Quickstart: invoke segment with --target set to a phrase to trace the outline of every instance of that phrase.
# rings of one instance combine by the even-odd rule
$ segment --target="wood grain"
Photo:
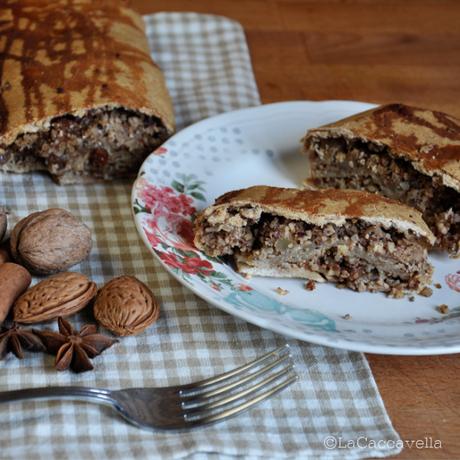
[[[142,13],[165,11],[190,11],[227,16],[240,22],[245,29],[257,81],[263,102],[305,99],[348,99],[380,103],[398,101],[449,112],[460,117],[460,2],[455,0],[245,0],[131,0],[132,5]],[[442,440],[442,450],[406,448],[398,458],[439,459],[460,458],[460,355],[432,357],[403,357],[368,355],[368,359],[393,424],[403,439],[408,441],[427,438]]]

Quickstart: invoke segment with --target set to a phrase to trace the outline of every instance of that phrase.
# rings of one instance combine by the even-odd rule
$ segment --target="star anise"
[[[34,331],[42,340],[48,353],[56,355],[55,364],[56,369],[60,371],[70,369],[78,373],[88,371],[94,368],[90,360],[100,354],[106,349],[118,341],[104,335],[97,333],[97,326],[93,324],[84,325],[79,332],[73,329],[69,322],[59,316],[58,320],[59,332],[49,331],[51,330]]]
[[[24,355],[23,350],[34,351],[44,351],[45,347],[40,338],[35,335],[33,331],[20,328],[16,323],[12,323],[10,327],[2,327],[0,331],[0,360],[4,359],[9,352],[13,353],[18,359],[23,359]]]

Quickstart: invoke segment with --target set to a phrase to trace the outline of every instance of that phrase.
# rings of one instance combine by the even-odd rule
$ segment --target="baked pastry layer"
[[[320,128],[309,130],[304,139],[304,151],[309,155],[309,169],[306,187],[358,189],[377,193],[403,202],[420,210],[436,237],[435,247],[446,251],[452,256],[460,256],[460,121],[445,114],[396,104],[381,107]]]
[[[254,275],[288,277],[299,277],[321,281],[328,280],[358,291],[379,291],[398,297],[409,291],[418,291],[431,280],[432,268],[427,261],[427,248],[434,238],[418,212],[395,201],[364,192],[333,190],[310,191],[259,186],[226,194],[216,200],[215,205],[211,206],[198,215],[195,221],[195,245],[210,256],[231,256],[240,272]]]
[[[0,6],[0,20],[2,24],[2,39],[0,44],[0,170],[18,172],[41,170],[49,171],[57,182],[63,183],[131,176],[136,172],[143,159],[172,133],[174,126],[173,110],[162,73],[151,59],[142,18],[119,0],[101,0],[96,2],[89,0],[9,0]]]

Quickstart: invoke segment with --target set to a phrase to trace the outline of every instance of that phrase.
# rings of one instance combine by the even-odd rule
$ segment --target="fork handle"
[[[0,404],[17,401],[35,399],[49,400],[58,399],[66,399],[77,400],[109,405],[116,404],[113,399],[109,390],[86,387],[72,386],[51,386],[49,387],[33,388],[1,392],[0,393]]]

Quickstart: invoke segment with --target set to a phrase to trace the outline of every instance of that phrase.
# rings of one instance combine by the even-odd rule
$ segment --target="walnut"
[[[47,275],[65,270],[87,258],[92,246],[90,229],[67,210],[54,208],[32,214],[18,222],[12,231],[10,241],[11,255],[18,263],[24,265],[33,273],[39,275]]]

